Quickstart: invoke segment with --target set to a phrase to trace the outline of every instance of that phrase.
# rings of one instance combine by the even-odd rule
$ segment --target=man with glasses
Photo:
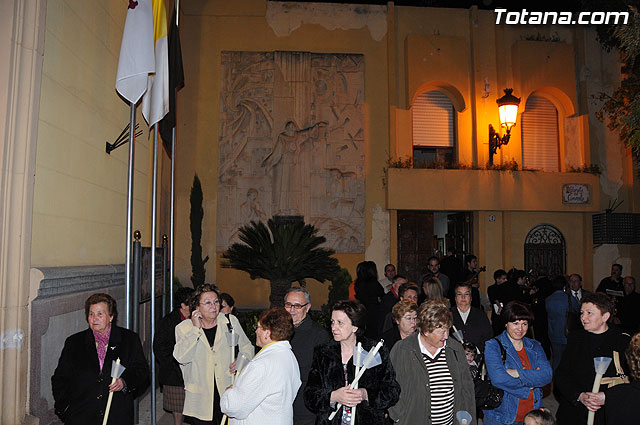
[[[455,289],[455,306],[451,308],[453,319],[453,324],[463,335],[464,341],[473,343],[479,349],[484,351],[484,345],[487,340],[493,337],[493,333],[491,325],[486,314],[478,308],[471,306],[472,293],[471,286],[467,283],[458,283]]]
[[[329,337],[327,331],[312,320],[308,313],[311,307],[309,292],[304,288],[295,287],[289,289],[285,295],[284,301],[285,301],[284,307],[292,317],[295,330],[291,343],[292,350],[298,362],[302,384],[294,401],[293,407],[294,415],[294,425],[311,425],[315,424],[316,416],[306,408],[301,392],[306,385],[312,362],[313,353],[315,346],[329,341]]]

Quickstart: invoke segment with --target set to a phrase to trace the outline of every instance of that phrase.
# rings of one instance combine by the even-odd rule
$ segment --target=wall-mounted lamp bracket
[[[510,137],[510,129],[507,129],[506,134],[501,137],[494,129],[490,123],[489,125],[489,152],[490,150],[489,161],[490,165],[493,165],[493,155],[497,154],[497,150],[503,145],[508,144]]]

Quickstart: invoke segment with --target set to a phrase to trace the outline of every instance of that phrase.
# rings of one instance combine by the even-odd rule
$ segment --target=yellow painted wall
[[[282,50],[365,54],[366,220],[366,253],[337,255],[342,265],[355,276],[355,265],[367,257],[382,263],[385,250],[380,248],[372,220],[377,207],[385,214],[398,195],[383,187],[383,170],[389,157],[411,156],[411,100],[421,89],[444,89],[458,107],[458,162],[483,166],[487,159],[487,126],[498,122],[495,100],[510,86],[524,101],[535,91],[553,99],[564,117],[577,115],[581,144],[577,153],[585,162],[599,164],[605,172],[600,178],[599,196],[588,209],[602,210],[612,199],[626,200],[619,211],[637,211],[638,197],[630,155],[604,125],[593,118],[594,109],[587,96],[617,82],[615,54],[598,53],[596,37],[590,30],[555,27],[495,26],[493,12],[461,9],[398,7],[390,5],[383,37],[374,40],[372,28],[343,29],[331,19],[315,17],[284,35],[276,35],[274,23],[282,26],[284,17],[271,17],[265,0],[213,1],[196,0],[182,3],[181,32],[187,85],[180,93],[176,185],[176,276],[189,285],[190,267],[189,193],[195,171],[203,182],[204,199],[203,250],[212,259],[208,267],[208,279],[231,291],[247,277],[220,267],[216,251],[217,153],[221,50],[267,51]],[[114,139],[128,120],[129,108],[115,93],[114,81],[126,9],[114,2],[93,3],[74,0],[47,1],[47,25],[40,111],[33,223],[32,266],[54,266],[123,263],[124,258],[127,146],[107,155],[103,143]],[[511,213],[488,206],[480,207],[470,198],[456,210],[483,210],[478,217],[477,249],[489,252],[488,264],[517,265],[520,246],[511,244],[507,233],[546,217],[544,212]],[[640,260],[636,246],[591,247],[590,214],[577,213],[581,237],[571,233],[573,240],[580,240],[580,258],[569,263],[599,277],[618,258],[630,266]],[[145,132],[137,141],[134,214],[134,229],[141,229],[145,245],[150,241],[150,142],[140,113],[137,118]],[[168,231],[168,157],[160,155],[159,235]],[[516,126],[509,144],[500,150],[496,162],[521,158],[520,129]],[[389,211],[389,260],[397,262],[396,217],[394,208]],[[239,303],[257,305],[266,298],[267,284],[258,285]],[[326,286],[310,283],[315,305],[326,294]],[[503,228],[499,241],[481,237],[498,223]],[[560,43],[525,40],[537,34],[561,39]],[[498,221],[485,226],[481,219],[491,211],[497,212]],[[416,194],[400,195],[400,202],[410,205]],[[576,70],[574,56],[582,68]]]
[[[268,301],[268,285],[264,283],[250,281],[246,274],[222,268],[212,262],[217,258],[215,227],[216,221],[218,146],[220,95],[220,51],[267,51],[284,50],[335,53],[355,53],[365,55],[365,137],[366,237],[365,246],[370,244],[372,209],[375,205],[385,206],[385,193],[382,180],[382,170],[388,156],[389,121],[388,117],[387,66],[386,37],[378,41],[373,39],[369,28],[328,30],[324,27],[333,21],[329,18],[322,24],[304,24],[287,36],[277,36],[265,17],[267,4],[261,0],[234,2],[218,1],[182,3],[185,14],[181,18],[183,54],[186,86],[179,94],[180,125],[178,154],[180,165],[177,176],[178,202],[177,206],[176,265],[177,275],[183,283],[190,282],[191,268],[190,264],[191,238],[189,230],[189,193],[194,173],[198,173],[203,186],[205,212],[202,239],[203,255],[213,259],[207,265],[207,280],[217,282],[222,290],[231,292],[240,305],[266,305]],[[355,278],[355,265],[364,259],[364,254],[336,255],[342,267],[347,268]],[[310,285],[314,302],[327,287]],[[251,290],[241,293],[237,287],[250,284]]]
[[[467,173],[468,183],[461,180],[463,195],[434,206],[425,206],[419,201],[445,197],[453,189],[442,183],[437,196],[429,191],[429,183],[404,179],[401,187],[383,186],[382,170],[389,158],[411,157],[411,103],[419,91],[437,89],[450,96],[457,110],[458,162],[483,166],[488,160],[488,124],[499,125],[495,100],[503,95],[503,88],[511,87],[522,100],[521,113],[528,97],[535,93],[553,101],[559,111],[560,149],[562,171],[571,163],[613,164],[620,150],[619,140],[595,119],[587,98],[594,88],[582,82],[583,65],[595,69],[611,57],[594,49],[594,35],[587,30],[558,27],[496,26],[494,12],[472,9],[420,8],[388,5],[386,37],[374,41],[368,27],[346,30],[320,17],[309,18],[287,34],[276,35],[276,26],[283,24],[283,16],[270,16],[269,5],[264,0],[183,2],[182,37],[187,84],[178,97],[180,114],[177,187],[176,236],[176,272],[183,283],[190,281],[189,191],[195,171],[203,182],[205,215],[202,242],[204,254],[218,260],[208,264],[208,278],[235,295],[248,280],[245,274],[220,267],[215,233],[217,200],[217,153],[221,51],[269,51],[280,50],[365,54],[366,220],[366,254],[337,255],[341,262],[355,276],[355,265],[365,258],[383,262],[384,250],[371,250],[378,242],[373,221],[375,207],[389,208],[389,259],[397,263],[396,209],[477,210],[475,248],[491,267],[523,266],[522,242],[515,243],[512,235],[528,232],[534,225],[544,222],[556,225],[571,242],[567,271],[581,271],[587,281],[593,273],[594,256],[600,257],[591,245],[591,214],[611,200],[619,180],[625,197],[630,195],[633,182],[628,161],[614,167],[614,176],[564,174],[502,175],[499,186],[484,184],[497,179],[480,173],[483,183]],[[557,192],[558,184],[575,182],[592,184],[593,201],[587,206],[563,207]],[[510,143],[502,148],[494,159],[498,163],[513,159],[522,163],[520,125],[513,130]],[[265,282],[248,282],[253,289],[240,297],[239,304],[256,305],[266,302],[268,288]],[[608,253],[606,258],[625,255],[636,259],[637,249],[621,247]],[[310,284],[314,300],[324,297],[325,286]],[[565,138],[565,121],[571,119],[575,133]],[[484,223],[491,212],[498,218],[494,223]],[[537,37],[554,38],[557,42],[530,40]],[[287,19],[296,20],[295,3]],[[498,239],[493,237],[495,227],[500,228]],[[412,188],[425,186],[418,193]],[[573,221],[579,225],[566,226]]]
[[[71,0],[51,0],[47,3],[45,46],[38,133],[33,220],[32,251],[31,266],[62,266],[124,263],[125,245],[128,144],[109,154],[105,154],[105,141],[113,142],[129,120],[129,106],[115,93],[115,79],[126,10],[121,2],[99,2]],[[136,142],[136,164],[134,202],[134,227],[144,231],[148,217],[146,207],[149,145],[147,141],[146,125],[139,113],[137,120],[145,133]]]

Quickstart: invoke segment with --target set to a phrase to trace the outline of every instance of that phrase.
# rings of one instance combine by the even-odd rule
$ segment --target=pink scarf
[[[111,326],[105,334],[99,334],[94,331],[93,333],[96,343],[97,352],[100,365],[100,371],[102,371],[103,366],[106,354],[106,352],[110,336]]]

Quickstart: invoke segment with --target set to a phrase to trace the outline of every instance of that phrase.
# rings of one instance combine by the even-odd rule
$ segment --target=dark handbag
[[[492,385],[490,379],[484,380],[479,378],[474,381],[474,385],[476,404],[479,409],[486,410],[491,410],[500,406],[504,395],[504,391]]]
[[[564,331],[565,337],[568,337],[570,333],[576,330],[583,328],[580,318],[579,312],[572,311],[571,296],[568,292],[567,296],[568,304],[568,309],[565,315],[565,326]]]
[[[503,390],[492,385],[491,381],[487,378],[486,380],[482,380],[478,373],[474,377],[474,388],[477,408],[484,410],[492,410],[498,408],[501,404],[504,394]],[[500,341],[496,338],[494,338],[498,343],[501,353],[501,358],[504,366],[506,360],[506,350]]]

